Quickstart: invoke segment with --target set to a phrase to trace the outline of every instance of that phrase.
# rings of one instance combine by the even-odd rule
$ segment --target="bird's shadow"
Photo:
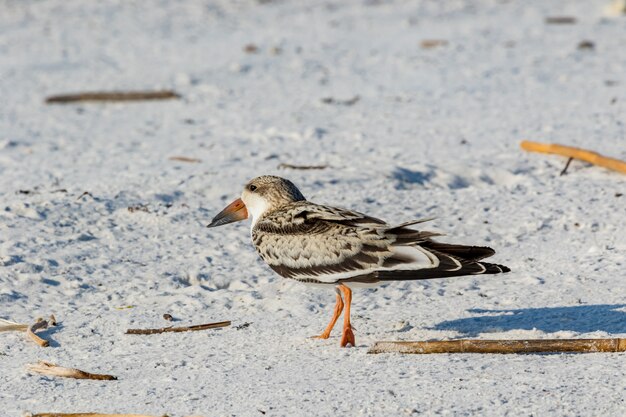
[[[572,331],[580,333],[586,333],[601,331],[611,334],[626,333],[626,304],[581,305],[562,307],[493,310],[479,309],[467,310],[471,313],[481,314],[481,316],[445,321],[439,323],[431,329],[438,330],[453,330],[459,332],[465,337],[475,337],[482,333],[503,332],[513,330],[538,330],[548,333],[563,331]]]

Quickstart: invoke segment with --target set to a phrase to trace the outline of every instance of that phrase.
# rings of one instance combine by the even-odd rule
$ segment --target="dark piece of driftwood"
[[[386,341],[376,342],[368,352],[373,354],[385,353],[426,354],[443,353],[492,353],[503,354],[526,353],[548,353],[565,352],[578,353],[601,352],[626,352],[626,339],[547,339],[525,340],[470,340],[464,339],[460,340],[440,341]]]
[[[124,91],[102,92],[89,92],[70,94],[55,95],[46,98],[45,102],[49,104],[66,103],[93,101],[103,102],[104,101],[136,101],[159,100],[176,99],[181,98],[179,94],[173,91],[167,90],[161,91]]]
[[[40,413],[32,414],[30,413],[25,416],[30,417],[155,417],[151,416],[142,414],[113,414],[91,413]],[[166,414],[159,417],[168,417]]]
[[[295,165],[286,163],[282,163],[277,166],[278,169],[285,169],[306,170],[320,170],[328,168],[328,165]]]
[[[117,377],[105,374],[95,374],[72,368],[66,368],[47,361],[40,361],[36,364],[27,364],[27,370],[45,375],[79,379],[106,380],[117,380]]]
[[[170,332],[178,332],[197,331],[209,329],[219,328],[226,327],[231,325],[231,321],[225,321],[221,322],[211,323],[205,324],[188,326],[174,327],[171,326],[169,327],[154,329],[128,329],[125,334],[134,334],[143,335],[156,334]]]

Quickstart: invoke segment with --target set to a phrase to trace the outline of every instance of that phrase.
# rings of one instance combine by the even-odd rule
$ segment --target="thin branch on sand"
[[[114,414],[92,413],[35,413],[37,414],[28,413],[25,417],[156,417],[142,414]],[[160,417],[168,417],[167,415],[159,416]]]
[[[131,334],[144,335],[164,333],[171,332],[178,332],[197,331],[209,329],[219,328],[226,327],[231,325],[231,321],[225,321],[221,322],[211,323],[198,325],[175,327],[171,326],[163,328],[153,329],[128,329],[125,334]]]
[[[183,156],[173,156],[168,158],[169,160],[174,161],[190,163],[200,163],[201,161],[200,159],[196,158],[187,157]]]
[[[45,102],[49,104],[68,103],[94,101],[100,102],[111,101],[137,101],[158,100],[177,99],[181,97],[178,93],[170,90],[163,90],[161,91],[124,91],[102,92],[88,92],[72,94],[64,94],[47,97]]]
[[[28,364],[27,367],[28,371],[39,373],[45,375],[62,377],[80,379],[105,380],[117,380],[117,377],[105,374],[95,374],[72,368],[66,368],[47,361],[40,361],[36,364]]]
[[[529,141],[521,141],[520,147],[526,151],[561,155],[570,158],[578,159],[596,165],[626,174],[626,162],[617,159],[604,156],[592,151],[579,148],[555,144],[547,144]]]
[[[305,170],[320,170],[328,168],[328,165],[295,165],[287,163],[282,163],[277,166],[278,169],[284,169]]]
[[[505,354],[528,353],[555,353],[559,352],[574,353],[607,352],[626,352],[626,339],[547,339],[525,340],[469,340],[465,339],[445,341],[386,341],[376,342],[367,353],[386,353],[423,354],[446,353],[490,353]]]

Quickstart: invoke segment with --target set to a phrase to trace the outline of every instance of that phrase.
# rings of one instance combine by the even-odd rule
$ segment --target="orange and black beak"
[[[212,221],[207,227],[211,228],[227,224],[238,221],[244,220],[248,218],[248,213],[245,205],[241,199],[237,199],[230,204],[212,219]]]

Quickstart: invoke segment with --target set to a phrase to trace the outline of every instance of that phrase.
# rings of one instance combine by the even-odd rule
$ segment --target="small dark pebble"
[[[249,44],[244,47],[244,52],[251,54],[258,53],[259,49],[256,45],[252,44]]]
[[[251,322],[247,322],[245,323],[244,323],[235,327],[236,330],[240,330],[244,329],[248,327],[252,324]]]
[[[34,193],[30,190],[19,190],[15,193],[17,194],[21,194],[28,195]]]
[[[547,17],[544,21],[548,24],[575,24],[577,21],[577,19],[573,17],[565,16],[555,16],[553,17]]]
[[[149,210],[147,206],[142,204],[137,204],[139,205],[130,206],[127,208],[130,213],[134,213],[135,212],[140,211],[148,213],[149,211]]]
[[[615,197],[618,198],[623,196],[623,193],[618,193],[620,192],[616,193],[615,192]]]
[[[331,104],[347,106],[351,106],[357,103],[360,99],[361,98],[357,95],[350,99],[343,100],[339,100],[332,97],[328,97],[324,98],[321,99],[321,102],[325,104]]]
[[[595,45],[594,42],[588,40],[584,40],[579,43],[577,48],[580,50],[591,50],[595,49]]]
[[[172,315],[168,313],[164,313],[166,314],[163,314],[163,319],[167,320],[168,321],[173,321],[174,319]]]
[[[443,46],[447,46],[448,45],[448,41],[447,40],[437,39],[424,39],[426,40],[422,40],[420,44],[421,48],[426,49],[430,49]]]

